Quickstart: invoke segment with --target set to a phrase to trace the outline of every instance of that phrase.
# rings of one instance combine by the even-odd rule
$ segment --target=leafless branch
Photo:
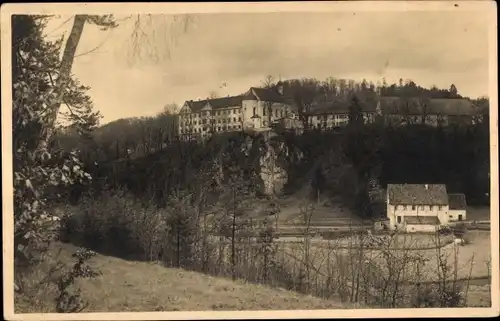
[[[105,39],[98,45],[92,49],[83,53],[76,55],[75,54],[75,58],[86,55],[92,53],[93,53],[103,46],[108,40],[110,37],[112,33],[112,29],[110,29],[110,31]]]
[[[147,59],[156,64],[163,59],[170,59],[172,47],[177,46],[177,41],[180,36],[188,31],[188,26],[193,23],[193,17],[186,15],[173,16],[155,15],[150,14],[146,15],[137,15],[134,20],[130,40],[129,63],[133,64],[136,60]]]
[[[57,27],[51,31],[47,33],[47,36],[49,36],[69,22],[69,21],[75,17],[75,15],[71,15],[69,18],[64,21]]]

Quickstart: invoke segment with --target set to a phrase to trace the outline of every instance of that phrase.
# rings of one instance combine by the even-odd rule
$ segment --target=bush
[[[159,232],[165,230],[165,221],[162,212],[153,206],[144,207],[129,194],[122,191],[105,191],[100,195],[85,195],[78,206],[67,206],[66,215],[63,220],[61,235],[61,240],[87,247],[96,251],[124,258],[143,259],[150,259],[157,258],[160,252]]]

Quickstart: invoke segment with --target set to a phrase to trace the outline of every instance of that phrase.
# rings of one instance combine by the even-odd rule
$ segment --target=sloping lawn
[[[78,281],[82,292],[82,297],[90,304],[83,312],[122,312],[215,310],[320,309],[355,308],[335,301],[325,300],[284,290],[227,279],[208,276],[203,274],[172,268],[167,268],[155,263],[128,261],[112,257],[97,255],[89,261],[89,265],[102,272],[102,275],[92,279]],[[16,313],[40,313],[55,312],[55,305],[54,300],[56,293],[55,285],[41,287],[36,290],[31,290],[35,297],[16,296]],[[71,245],[57,243],[51,253],[51,258],[30,279],[31,284],[47,276],[47,272],[58,260],[68,267],[74,264],[70,255],[78,249]]]

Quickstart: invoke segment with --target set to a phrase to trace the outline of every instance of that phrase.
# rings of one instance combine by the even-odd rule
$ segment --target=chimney
[[[425,184],[425,188],[427,191],[429,186],[427,185],[429,184]]]

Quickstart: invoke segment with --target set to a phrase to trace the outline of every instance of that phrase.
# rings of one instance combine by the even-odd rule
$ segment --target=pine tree
[[[53,189],[74,184],[87,182],[91,176],[83,171],[83,165],[75,152],[63,153],[55,149],[51,141],[52,135],[47,136],[47,128],[55,129],[50,110],[56,95],[72,110],[72,115],[65,118],[81,133],[87,132],[98,124],[98,114],[93,112],[91,99],[86,94],[87,87],[80,85],[76,79],[67,76],[64,87],[56,80],[60,78],[60,54],[61,41],[51,42],[44,39],[43,32],[48,17],[29,15],[13,15],[12,20],[12,37],[13,41],[12,52],[13,121],[14,179],[14,234],[16,274],[36,264],[42,259],[44,252],[57,233],[59,217],[48,212],[47,199],[53,199]],[[40,145],[40,139],[45,140],[45,145]]]

